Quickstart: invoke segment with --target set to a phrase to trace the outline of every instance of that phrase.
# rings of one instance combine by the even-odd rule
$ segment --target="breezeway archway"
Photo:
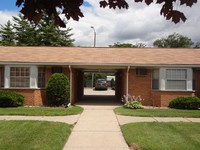
[[[72,89],[73,93],[72,92],[73,98],[73,103],[78,104],[88,104],[86,105],[95,104],[105,104],[105,105],[121,103],[121,98],[125,91],[126,79],[124,75],[124,72],[125,68],[119,67],[99,66],[79,66],[74,68],[73,69],[73,85]],[[87,73],[85,72],[95,73],[93,74],[101,72],[102,73],[112,73],[115,77],[115,90],[108,88],[108,91],[96,91],[92,88],[92,84],[90,88],[84,89],[84,73]]]

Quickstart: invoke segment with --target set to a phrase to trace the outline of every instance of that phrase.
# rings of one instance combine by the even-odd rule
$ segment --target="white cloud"
[[[72,31],[76,46],[93,46],[93,39],[94,35],[91,26],[94,26],[97,34],[96,46],[101,47],[105,47],[109,45],[113,44],[117,42],[125,43],[133,43],[141,42],[145,43],[151,47],[154,40],[159,39],[175,32],[187,36],[192,39],[192,41],[196,42],[200,41],[200,32],[199,28],[200,24],[200,15],[199,13],[200,3],[195,4],[192,8],[185,7],[177,9],[183,11],[188,19],[185,23],[181,23],[175,24],[170,21],[165,20],[160,14],[161,5],[152,4],[149,6],[147,6],[143,3],[135,3],[131,1],[128,10],[120,10],[118,9],[114,10],[107,8],[99,8],[99,1],[87,0],[87,2],[93,7],[83,6],[81,8],[85,16],[78,21],[69,20],[67,26],[73,29]],[[5,24],[8,20],[12,20],[12,16],[18,14],[18,12],[0,11],[1,21],[0,19],[0,24]]]
[[[12,21],[12,16],[17,16],[19,12],[9,11],[1,11],[0,9],[0,17],[1,15],[0,24],[2,25],[6,24],[8,20]]]
[[[183,11],[188,19],[185,23],[181,23],[175,24],[173,22],[165,20],[163,16],[160,15],[161,6],[154,4],[147,6],[142,3],[130,3],[130,6],[128,10],[114,10],[106,8],[99,8],[99,1],[89,0],[87,1],[94,7],[81,7],[85,17],[80,19],[78,23],[72,20],[69,21],[68,25],[73,28],[74,37],[76,40],[75,44],[81,46],[93,46],[93,32],[90,26],[94,26],[97,32],[97,46],[107,46],[116,42],[128,42],[132,43],[141,42],[145,43],[149,46],[152,46],[153,41],[162,37],[165,37],[170,34],[173,34],[174,32],[182,34],[189,37],[195,42],[200,41],[200,36],[199,38],[200,31],[197,30],[200,25],[200,16],[198,12],[200,4],[195,4],[192,8],[188,8],[184,7],[178,9]]]

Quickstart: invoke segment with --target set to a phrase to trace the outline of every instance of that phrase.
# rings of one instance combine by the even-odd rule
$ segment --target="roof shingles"
[[[160,65],[158,64],[167,65],[200,65],[200,49],[170,49],[148,48],[92,48],[70,47],[0,47],[0,63],[4,62],[4,63],[8,62],[33,63],[60,63],[91,64],[114,64],[118,65],[123,64],[131,64],[152,65]]]

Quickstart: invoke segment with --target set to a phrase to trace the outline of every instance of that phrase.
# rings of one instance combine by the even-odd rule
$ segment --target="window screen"
[[[4,67],[0,67],[0,87],[4,87]]]
[[[136,71],[136,75],[141,76],[147,75],[147,69],[141,68],[137,68]]]
[[[52,74],[55,73],[62,73],[62,67],[53,67],[52,70]]]
[[[30,68],[28,67],[11,67],[10,70],[10,87],[30,87]]]
[[[152,80],[152,89],[159,89],[159,70],[155,70],[153,71]]]
[[[41,88],[45,87],[45,68],[43,67],[39,67],[38,70],[38,87]]]
[[[171,89],[186,90],[187,73],[187,70],[185,69],[167,69],[166,72],[166,89]]]

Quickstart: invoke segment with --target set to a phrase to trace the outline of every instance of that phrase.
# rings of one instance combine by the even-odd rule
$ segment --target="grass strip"
[[[26,150],[24,149],[33,150],[42,150],[40,149],[47,150],[62,150],[71,132],[71,130],[72,126],[65,123],[52,122],[42,121],[0,121],[0,144],[1,150],[6,150],[10,149],[15,150]]]
[[[200,110],[188,110],[172,109],[145,109],[147,108],[143,109],[130,109],[122,107],[118,107],[114,109],[114,111],[116,114],[129,116],[133,116],[148,117],[187,117],[200,118]]]
[[[196,150],[200,148],[200,123],[181,123],[183,122],[175,123],[164,123],[153,122],[149,123],[130,123],[122,126],[121,128],[126,141],[131,146],[135,148],[138,147],[143,150]]]
[[[15,115],[32,116],[59,116],[74,115],[82,113],[83,109],[82,107],[77,106],[73,106],[68,108],[58,107],[25,107],[9,108],[0,108],[0,115]]]

